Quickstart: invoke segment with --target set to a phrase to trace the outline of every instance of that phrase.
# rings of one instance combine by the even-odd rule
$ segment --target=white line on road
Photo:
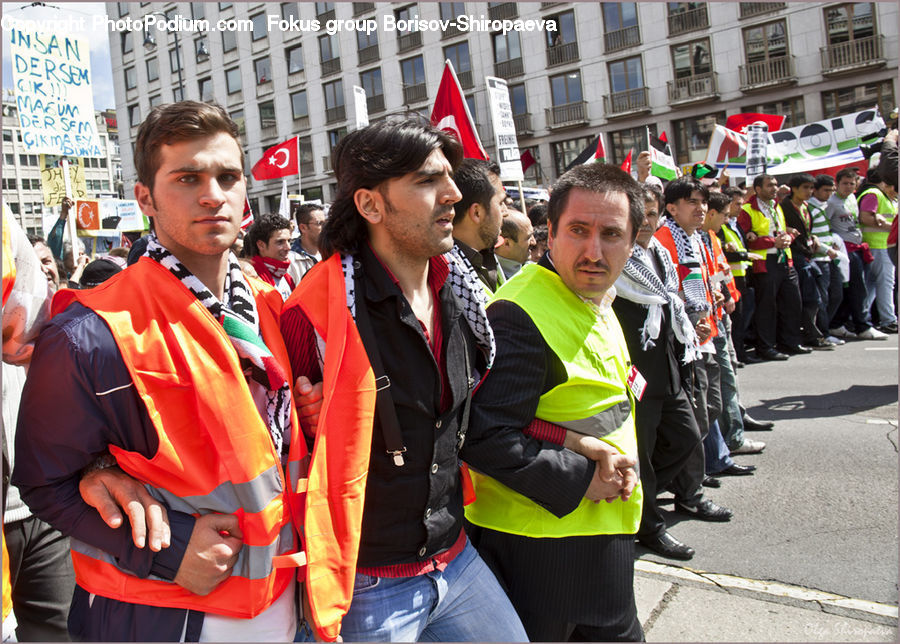
[[[899,347],[870,347],[863,349],[866,351],[897,351]]]

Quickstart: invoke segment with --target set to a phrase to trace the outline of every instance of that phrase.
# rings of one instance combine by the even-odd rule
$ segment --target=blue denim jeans
[[[732,366],[728,349],[726,336],[721,334],[713,339],[716,351],[715,355],[719,368],[721,387],[722,411],[718,419],[722,436],[729,449],[737,449],[744,443],[744,430],[738,395],[736,375]]]
[[[874,260],[865,267],[864,271],[865,275],[866,295],[864,302],[864,309],[867,320],[871,325],[871,312],[872,304],[876,303],[880,325],[889,325],[897,322],[894,306],[894,265],[889,256],[887,249],[871,249]]]
[[[528,642],[527,636],[519,618],[502,587],[469,541],[462,552],[442,571],[435,571],[414,577],[390,578],[357,574],[353,598],[348,614],[343,618],[341,636],[344,641],[412,642],[419,641],[441,641]]]

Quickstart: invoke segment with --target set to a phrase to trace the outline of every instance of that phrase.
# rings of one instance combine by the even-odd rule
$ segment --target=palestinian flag
[[[601,132],[570,164],[568,164],[565,169],[567,171],[579,165],[596,162],[606,163],[605,147],[603,143],[603,136]]]
[[[669,149],[668,144],[660,139],[651,135],[648,130],[649,151],[651,155],[651,175],[666,181],[675,179],[678,175],[677,167]]]

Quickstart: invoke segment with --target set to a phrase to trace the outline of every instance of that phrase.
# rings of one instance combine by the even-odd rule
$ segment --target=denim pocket
[[[355,576],[354,595],[358,594],[362,592],[376,588],[380,582],[380,577],[358,573]]]

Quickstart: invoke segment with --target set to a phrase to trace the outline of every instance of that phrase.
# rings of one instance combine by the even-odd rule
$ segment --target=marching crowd
[[[683,176],[664,183],[649,175],[649,155],[639,156],[637,179],[608,164],[579,165],[556,180],[547,203],[514,203],[505,193],[496,163],[463,158],[457,139],[416,120],[390,120],[347,134],[333,153],[338,192],[331,205],[299,204],[290,219],[266,214],[241,232],[246,183],[237,127],[218,106],[187,101],[155,107],[140,127],[135,147],[136,199],[152,223],[150,235],[91,261],[61,242],[70,201],[47,239],[27,238],[3,208],[4,640],[39,641],[639,641],[644,639],[633,596],[635,542],[667,558],[690,559],[696,552],[669,533],[656,496],[671,491],[675,511],[701,521],[729,522],[733,512],[705,496],[728,476],[752,475],[756,467],[733,460],[766,448],[745,434],[774,427],[748,416],[740,399],[739,368],[896,333],[897,132],[886,136],[880,161],[861,182],[852,169],[820,176],[756,176],[746,187]]]

